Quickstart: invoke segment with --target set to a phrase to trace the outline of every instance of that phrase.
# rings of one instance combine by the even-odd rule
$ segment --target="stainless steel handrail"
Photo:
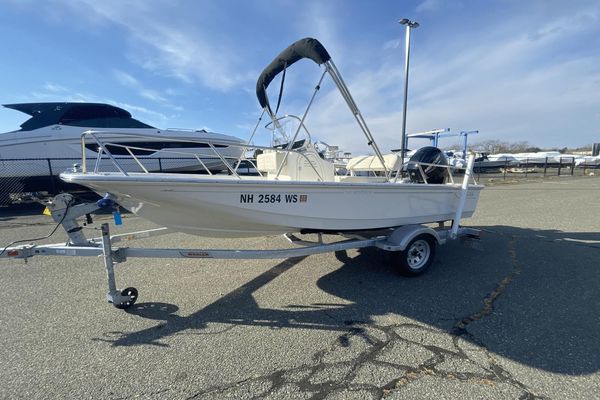
[[[276,148],[265,146],[251,145],[247,143],[233,143],[227,140],[174,138],[157,135],[153,135],[133,133],[123,133],[116,131],[89,131],[83,132],[81,136],[82,160],[82,172],[87,173],[86,145],[86,139],[91,138],[98,146],[100,150],[97,157],[94,169],[95,173],[99,172],[100,163],[103,153],[107,156],[119,171],[126,176],[129,175],[119,162],[128,159],[133,159],[145,173],[150,173],[141,160],[155,160],[159,157],[137,157],[131,150],[152,151],[160,151],[168,154],[189,156],[196,159],[200,165],[208,174],[212,175],[211,169],[201,160],[208,158],[220,160],[233,176],[242,179],[237,172],[237,166],[242,158],[221,155],[214,145],[224,145],[241,148],[245,152],[249,149],[289,153],[296,153],[306,160],[316,174],[319,181],[323,181],[323,177],[305,153],[296,149],[284,148]],[[158,139],[162,140],[202,144],[207,144],[206,150],[213,153],[203,153],[165,149],[160,150],[139,146],[133,146],[102,140],[101,136],[107,134],[117,134],[121,136]],[[453,171],[467,169],[463,167],[457,167],[453,166],[419,162],[419,172],[423,178],[423,182],[428,183],[422,166],[430,166],[448,168],[450,182],[454,183]],[[130,154],[131,158],[117,158],[110,153],[108,146],[123,148]],[[277,168],[279,176],[283,164],[287,158],[287,155]],[[396,170],[386,172],[390,173],[397,172],[395,183],[402,167]],[[252,165],[256,169],[260,176],[264,176],[254,163],[250,161]],[[470,175],[473,183],[477,184],[474,175]],[[287,117],[298,118],[294,116],[284,116],[277,119],[279,120]],[[308,131],[304,128],[309,135]]]
[[[207,150],[211,150],[215,154],[208,154],[202,153],[201,157],[220,159],[231,174],[241,179],[237,172],[225,158],[238,159],[237,157],[225,157],[218,152],[215,146],[225,144],[229,146],[242,148],[245,152],[248,149],[267,150],[288,153],[296,153],[305,159],[317,175],[319,180],[323,181],[322,177],[308,157],[303,153],[295,149],[283,149],[270,147],[236,143],[230,141],[200,138],[198,139],[192,139],[167,137],[159,135],[153,135],[133,133],[124,133],[116,131],[99,131],[89,130],[82,133],[81,138],[82,160],[82,172],[87,173],[86,138],[91,137],[101,150],[97,156],[100,157],[102,153],[106,154],[120,172],[127,176],[128,174],[106,147],[111,146],[124,148],[130,153],[130,149],[146,151],[159,151],[156,149],[127,145],[111,142],[104,142],[98,137],[99,135],[114,134],[121,136],[158,139],[167,141],[171,141],[202,144],[208,144]],[[196,157],[203,168],[210,174],[212,174],[205,164],[201,161],[198,153],[179,151],[168,149],[159,150],[168,154],[188,155],[191,157]],[[149,173],[144,166],[139,166],[147,173]],[[96,173],[99,162],[97,161],[95,171]],[[140,162],[138,158],[134,156],[135,161]]]
[[[301,127],[306,133],[308,137],[309,141],[313,141],[310,133],[303,122],[301,118],[295,115],[291,114],[286,114],[284,115],[276,118],[272,121],[266,124],[265,128],[272,130],[273,130],[277,129],[275,128],[277,127],[269,128],[270,125],[274,124],[275,121],[280,121],[285,119],[290,118],[298,120],[299,123]]]

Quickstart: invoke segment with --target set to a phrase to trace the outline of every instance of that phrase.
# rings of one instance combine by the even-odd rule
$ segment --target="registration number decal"
[[[244,194],[243,192],[240,196],[240,203],[256,203],[263,204],[286,203],[290,204],[293,203],[304,203],[308,201],[308,196],[305,194],[294,194],[258,193],[250,193]]]

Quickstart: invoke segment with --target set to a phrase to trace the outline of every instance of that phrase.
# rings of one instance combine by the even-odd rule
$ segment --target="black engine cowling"
[[[409,160],[405,169],[411,181],[418,183],[425,183],[422,175],[419,169],[419,163],[436,164],[434,165],[422,165],[421,166],[427,181],[426,183],[443,184],[448,174],[447,160],[444,154],[439,148],[428,146],[419,149]],[[435,165],[440,165],[439,167]]]

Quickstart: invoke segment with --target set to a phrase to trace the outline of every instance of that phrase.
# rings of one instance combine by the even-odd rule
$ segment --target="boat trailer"
[[[102,223],[100,228],[101,236],[89,240],[84,234],[78,219],[85,217],[87,223],[93,223],[91,213],[111,211],[115,217],[115,224],[121,224],[121,218],[113,197],[109,194],[95,202],[77,204],[74,196],[68,193],[62,193],[49,200],[34,199],[46,206],[55,222],[63,227],[69,238],[67,243],[38,245],[31,244],[5,248],[0,254],[0,258],[26,259],[36,256],[58,256],[95,257],[102,256],[107,274],[108,287],[107,300],[117,308],[126,309],[132,306],[138,298],[137,288],[129,287],[121,290],[117,289],[114,266],[131,258],[183,258],[214,259],[281,259],[370,247],[374,247],[390,252],[399,272],[408,276],[417,276],[423,274],[433,262],[436,246],[458,238],[479,239],[480,230],[459,226],[468,190],[468,183],[471,176],[474,157],[470,155],[461,188],[459,201],[451,227],[446,227],[443,221],[439,221],[437,229],[419,224],[402,226],[374,231],[332,232],[347,239],[331,243],[324,243],[323,232],[317,232],[318,241],[306,241],[291,233],[284,235],[290,243],[299,246],[285,249],[256,250],[145,248],[113,247],[115,243],[145,238],[171,233],[166,227],[122,234],[110,235],[109,223]]]
[[[69,238],[67,243],[38,245],[30,244],[7,248],[0,254],[0,258],[27,259],[35,256],[102,257],[107,275],[108,287],[107,300],[117,308],[126,309],[132,306],[138,298],[137,288],[129,287],[121,290],[117,289],[115,274],[115,264],[124,262],[129,258],[187,258],[210,259],[280,259],[369,247],[376,247],[394,254],[393,260],[399,263],[400,271],[403,275],[415,276],[424,273],[432,263],[436,245],[444,244],[448,239],[465,238],[479,238],[479,231],[473,228],[459,227],[456,223],[451,227],[445,227],[441,221],[437,228],[421,225],[409,225],[372,232],[339,233],[347,239],[331,243],[323,243],[322,233],[317,233],[318,241],[305,241],[290,233],[284,235],[289,242],[300,247],[266,250],[143,248],[113,247],[114,243],[124,242],[171,233],[167,228],[159,228],[110,236],[109,223],[105,222],[100,225],[101,237],[87,239],[78,220],[83,217],[91,223],[91,213],[113,211],[116,205],[109,195],[96,202],[77,204],[72,194],[62,193],[47,201],[39,200],[48,208],[54,221],[63,227]],[[120,221],[120,216],[115,218],[116,223]]]

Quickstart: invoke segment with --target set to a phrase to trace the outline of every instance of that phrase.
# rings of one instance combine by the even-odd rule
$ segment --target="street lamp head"
[[[419,23],[415,21],[412,21],[406,18],[404,18],[399,21],[400,24],[409,26],[411,28],[415,28],[419,27]]]

